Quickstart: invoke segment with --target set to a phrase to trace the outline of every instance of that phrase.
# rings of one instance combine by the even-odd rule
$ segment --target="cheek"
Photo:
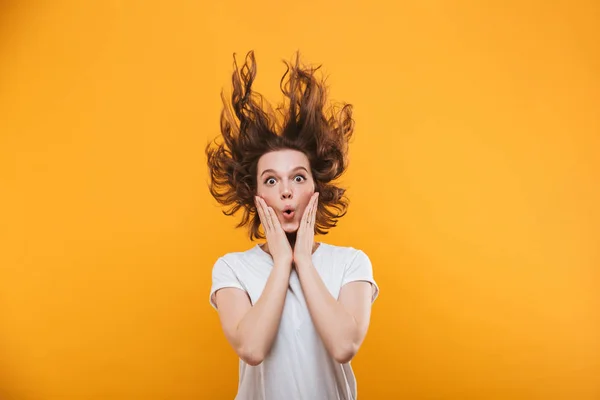
[[[273,204],[275,204],[275,202],[273,198],[273,195],[267,192],[263,191],[261,192],[257,192],[257,196],[263,199],[267,205],[272,207]]]
[[[305,207],[307,206],[310,201],[311,197],[314,193],[314,190],[307,190],[300,195],[301,197],[301,204]]]

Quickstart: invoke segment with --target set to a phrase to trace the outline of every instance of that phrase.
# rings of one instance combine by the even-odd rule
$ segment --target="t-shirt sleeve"
[[[212,274],[212,284],[209,299],[211,305],[216,311],[217,307],[215,301],[215,294],[219,289],[226,288],[237,288],[245,291],[245,290],[234,271],[221,256],[216,262],[213,267]]]
[[[373,303],[378,296],[379,292],[379,288],[374,279],[372,265],[369,258],[362,250],[358,250],[350,262],[346,267],[342,283],[342,287],[348,283],[356,281],[365,281],[371,283],[372,287],[372,301]]]

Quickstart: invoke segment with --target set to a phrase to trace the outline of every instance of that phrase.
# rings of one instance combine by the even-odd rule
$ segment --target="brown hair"
[[[343,174],[347,167],[347,148],[354,129],[351,104],[333,106],[326,110],[327,91],[324,80],[315,78],[320,67],[301,66],[298,52],[294,63],[284,62],[287,68],[280,82],[280,87],[289,104],[281,104],[275,112],[260,94],[252,91],[252,85],[257,71],[254,52],[250,51],[246,56],[243,66],[239,69],[234,55],[234,71],[232,77],[233,88],[230,105],[221,92],[224,107],[221,113],[220,123],[222,143],[218,142],[219,136],[205,147],[210,178],[209,189],[214,198],[228,208],[222,212],[226,215],[232,215],[243,208],[243,217],[237,228],[249,224],[250,239],[265,237],[259,230],[260,222],[254,202],[257,185],[257,166],[259,158],[265,153],[277,150],[291,149],[303,152],[308,158],[319,199],[315,228],[316,233],[323,234],[336,225],[338,219],[346,214],[348,201],[344,190],[333,182]]]

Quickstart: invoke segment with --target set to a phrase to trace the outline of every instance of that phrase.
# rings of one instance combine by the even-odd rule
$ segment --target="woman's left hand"
[[[314,244],[314,233],[316,217],[318,205],[318,199],[319,193],[315,192],[312,196],[305,210],[298,229],[293,254],[294,265],[297,267],[298,265],[303,266],[311,262]]]

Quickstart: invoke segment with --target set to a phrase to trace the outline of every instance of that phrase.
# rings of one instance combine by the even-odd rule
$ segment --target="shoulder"
[[[322,255],[332,258],[337,261],[347,264],[357,261],[370,261],[368,255],[361,249],[355,247],[349,246],[343,246],[330,244],[322,242],[321,243],[318,250],[320,251]]]
[[[326,258],[326,263],[334,266],[333,270],[335,275],[340,278],[340,288],[351,282],[362,281],[368,282],[372,284],[372,302],[376,299],[379,293],[379,289],[373,275],[373,270],[370,258],[362,249],[350,246],[338,246],[326,244],[320,244],[325,246],[321,254]]]
[[[234,251],[223,254],[217,258],[215,265],[216,266],[220,264],[226,264],[232,268],[239,264],[244,262],[249,259],[255,258],[260,255],[256,252],[261,250],[256,245],[245,250]]]
[[[254,268],[260,267],[260,263],[256,262],[258,255],[256,253],[257,248],[254,247],[249,249],[241,251],[237,251],[226,253],[218,257],[214,263],[212,269],[212,276],[213,286],[221,286],[226,285],[238,287],[243,286],[247,283],[249,274],[251,276]]]
[[[244,250],[229,252],[218,257],[213,266],[213,277],[220,275],[225,275],[234,276],[241,281],[254,280],[267,274],[267,277],[272,265],[272,260],[270,256],[261,249],[257,244]]]

